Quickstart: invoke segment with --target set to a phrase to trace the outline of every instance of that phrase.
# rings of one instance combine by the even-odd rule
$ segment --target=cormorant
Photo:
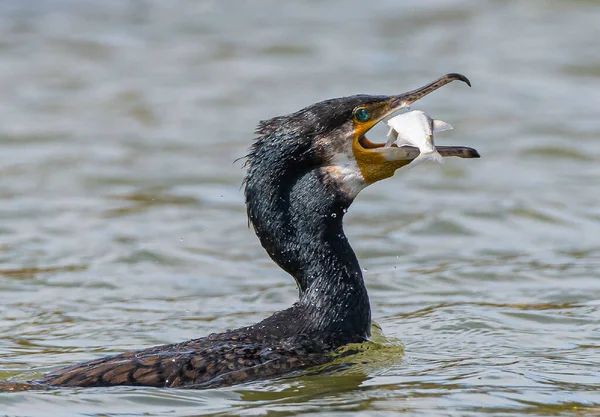
[[[275,313],[257,324],[176,344],[155,347],[97,359],[51,372],[32,382],[45,387],[91,387],[123,385],[200,388],[228,385],[273,376],[331,361],[337,348],[347,344],[364,342],[370,337],[371,317],[369,299],[359,264],[342,228],[343,216],[359,192],[368,185],[393,175],[396,170],[408,164],[419,155],[419,149],[411,147],[385,147],[366,138],[365,133],[386,117],[456,79],[471,85],[467,78],[459,74],[448,74],[420,88],[400,95],[357,95],[326,100],[309,106],[294,113],[260,122],[255,132],[257,137],[246,159],[247,172],[244,182],[247,215],[262,245],[274,262],[294,277],[299,288],[299,300],[288,309]],[[468,147],[438,146],[438,152],[445,157],[478,158],[477,151]]]

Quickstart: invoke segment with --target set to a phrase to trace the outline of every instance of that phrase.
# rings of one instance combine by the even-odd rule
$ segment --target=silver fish
[[[419,110],[415,110],[409,112],[403,113],[390,119],[387,123],[390,128],[388,134],[388,140],[385,146],[388,147],[395,143],[398,147],[405,146],[414,146],[419,148],[420,152],[419,156],[410,163],[407,167],[413,167],[427,160],[432,160],[440,163],[444,163],[442,157],[435,148],[433,135],[435,133],[452,129],[452,126],[446,122],[439,120],[434,120],[424,112]]]

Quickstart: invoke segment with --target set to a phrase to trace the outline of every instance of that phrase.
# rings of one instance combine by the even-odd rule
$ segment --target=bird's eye
[[[355,119],[360,122],[364,122],[368,120],[369,118],[369,112],[364,108],[360,108],[355,111],[354,116]]]

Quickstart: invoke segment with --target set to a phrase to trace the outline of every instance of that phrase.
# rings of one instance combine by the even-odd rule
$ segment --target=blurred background
[[[292,279],[269,260],[248,225],[240,184],[245,171],[235,159],[245,155],[258,120],[289,113],[319,100],[358,93],[393,94],[416,88],[448,72],[460,72],[471,78],[473,89],[455,82],[412,106],[451,123],[456,130],[439,135],[436,143],[472,146],[481,151],[481,160],[449,159],[445,165],[425,164],[365,189],[346,216],[346,230],[364,269],[375,320],[394,346],[404,345],[405,352],[350,374],[289,378],[212,391],[164,391],[151,389],[77,390],[0,394],[0,410],[11,415],[201,415],[210,413],[287,415],[291,413],[345,415],[588,415],[600,412],[600,279],[600,2],[538,0],[524,1],[278,1],[38,0],[3,0],[0,4],[0,379],[26,380],[59,366],[153,344],[176,342],[252,323],[293,303],[298,295]],[[383,127],[369,137],[383,142]]]

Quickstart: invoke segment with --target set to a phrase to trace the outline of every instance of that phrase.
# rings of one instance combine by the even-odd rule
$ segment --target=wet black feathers
[[[300,300],[289,309],[279,312],[254,325],[172,345],[166,345],[99,359],[58,370],[34,382],[48,386],[81,386],[144,385],[148,386],[202,388],[231,384],[278,375],[294,370],[327,362],[335,349],[347,343],[364,341],[370,332],[370,312],[369,301],[359,265],[342,229],[343,216],[351,201],[323,179],[318,168],[322,162],[314,146],[315,139],[335,135],[339,128],[351,120],[353,109],[358,105],[378,98],[370,96],[355,96],[323,101],[286,116],[276,117],[259,123],[256,131],[257,137],[246,159],[247,174],[243,183],[248,215],[263,246],[272,259],[295,278],[300,290]]]

